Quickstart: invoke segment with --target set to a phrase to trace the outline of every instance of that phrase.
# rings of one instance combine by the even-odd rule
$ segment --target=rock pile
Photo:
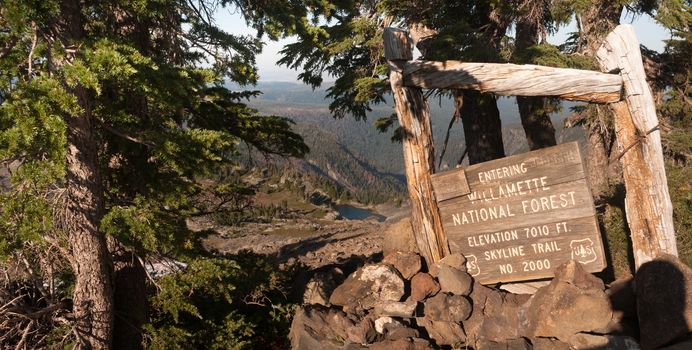
[[[426,268],[420,256],[414,253],[391,251],[378,263],[363,266],[347,277],[337,268],[315,276],[308,286],[304,305],[296,313],[290,335],[293,349],[301,350],[316,349],[405,349],[409,350],[430,349],[652,349],[668,346],[672,349],[684,349],[692,328],[692,270],[672,257],[665,257],[640,270],[637,277],[616,281],[607,289],[601,280],[585,271],[579,263],[570,261],[555,269],[555,279],[532,295],[511,293],[477,284],[466,271],[466,261],[461,254],[453,254]],[[652,283],[665,286],[667,291],[653,292],[656,288]],[[667,279],[675,277],[677,282]]]

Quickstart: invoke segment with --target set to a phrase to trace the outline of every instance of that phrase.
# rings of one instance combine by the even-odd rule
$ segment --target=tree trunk
[[[619,2],[610,0],[595,0],[586,11],[576,18],[579,31],[578,51],[585,54],[594,55],[596,51],[600,46],[605,36],[615,28],[619,23],[621,14],[624,6]]]
[[[606,170],[611,152],[612,144],[609,139],[612,132],[600,116],[610,112],[604,106],[596,106],[599,119],[588,122],[587,131],[587,161],[585,165],[588,179],[592,187],[592,194],[594,198],[600,198],[605,192],[610,182],[609,178],[610,173]],[[579,31],[578,52],[586,55],[593,56],[601,45],[606,35],[618,25],[623,6],[617,2],[608,0],[595,0],[587,10],[576,18]]]
[[[625,101],[609,105],[613,110],[619,150],[623,153],[621,160],[626,188],[625,206],[628,224],[631,232],[632,244],[636,268],[662,254],[677,255],[677,251],[673,220],[673,210],[668,188],[658,120],[654,101],[650,88],[647,84],[638,41],[632,27],[628,25],[621,25],[608,35],[604,44],[598,51],[596,55],[603,71],[619,70],[624,82]]]
[[[606,193],[610,184],[609,179],[612,174],[612,170],[609,166],[609,160],[611,147],[610,136],[610,131],[601,120],[595,120],[590,123],[586,130],[586,137],[587,153],[585,167],[586,177],[591,189],[593,198],[599,198]],[[598,115],[609,111],[603,106],[596,106]]]
[[[455,95],[455,99],[462,99],[460,112],[466,142],[469,161],[470,164],[474,164],[504,157],[504,147],[502,139],[502,132],[500,116],[495,99],[492,95],[485,94],[472,90],[458,90]]]
[[[411,202],[411,221],[415,239],[420,253],[428,264],[435,263],[449,253],[449,246],[442,227],[442,223],[433,188],[431,175],[434,171],[434,146],[428,106],[420,88],[403,87],[403,62],[412,58],[411,45],[407,32],[391,28],[386,28],[384,33],[385,55],[389,62],[390,68],[390,81],[399,123],[404,132],[402,143],[403,147],[407,186]]]
[[[76,284],[73,291],[73,310],[75,318],[75,325],[81,345],[89,349],[110,349],[112,341],[113,315],[113,290],[111,276],[112,267],[104,236],[99,230],[103,204],[103,194],[97,156],[97,146],[90,121],[91,109],[88,93],[78,86],[75,90],[84,113],[74,116],[67,116],[68,134],[67,175],[67,192],[68,196],[66,226],[71,251]]]
[[[518,96],[517,99],[522,125],[524,129],[530,150],[534,150],[556,145],[555,130],[549,115],[546,110],[549,108],[549,102],[547,98],[543,97],[524,97]]]
[[[113,310],[112,266],[104,235],[99,230],[103,207],[103,193],[98,158],[98,147],[91,122],[91,113],[93,106],[93,99],[89,92],[81,85],[69,90],[76,96],[82,111],[78,115],[65,115],[67,127],[67,174],[66,178],[67,200],[65,225],[72,256],[72,266],[75,276],[75,284],[73,292],[73,310],[77,335],[81,346],[88,349],[110,349],[112,344]],[[86,38],[83,27],[81,2],[77,0],[61,2],[61,38],[65,47],[78,44]],[[62,64],[69,65],[75,58],[75,54],[69,53]]]
[[[115,307],[113,348],[120,350],[137,350],[142,349],[142,328],[148,320],[148,306],[146,288],[146,272],[139,260],[133,253],[128,251],[113,239],[109,238],[108,243],[114,262],[114,303]]]
[[[556,145],[555,130],[548,114],[549,100],[545,97],[525,97],[517,96],[517,102],[521,120],[526,136],[530,150],[534,150],[542,148]],[[519,52],[539,43],[539,36],[543,34],[545,30],[542,25],[545,14],[543,10],[546,8],[543,4],[533,4],[531,10],[539,12],[534,13],[530,12],[525,16],[518,20],[516,26],[516,39],[515,41],[516,51]]]

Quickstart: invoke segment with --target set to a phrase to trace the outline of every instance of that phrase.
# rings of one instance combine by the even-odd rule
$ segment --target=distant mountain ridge
[[[403,158],[401,144],[391,142],[391,132],[379,133],[373,125],[374,120],[393,114],[392,105],[375,106],[366,121],[357,121],[352,118],[334,119],[328,109],[329,100],[325,99],[326,92],[324,88],[314,90],[303,84],[280,82],[260,82],[257,86],[244,88],[250,90],[261,90],[263,95],[249,101],[249,105],[264,114],[285,116],[296,122],[295,130],[303,136],[311,151],[303,160],[308,164],[298,164],[302,161],[292,160],[291,166],[320,175],[354,193],[360,193],[361,197],[380,198],[388,193],[399,195],[405,191],[405,179],[403,175]],[[502,97],[497,100],[502,117],[505,151],[508,155],[526,152],[528,147],[520,121],[515,99]],[[449,121],[453,113],[452,100],[430,98],[430,104],[433,132],[436,149],[436,166]],[[457,122],[451,129],[449,141],[441,169],[454,167],[465,148],[462,126]],[[580,128],[563,129],[561,121],[566,114],[567,107],[553,118],[559,143],[584,138]],[[234,89],[243,89],[237,86],[230,86]]]

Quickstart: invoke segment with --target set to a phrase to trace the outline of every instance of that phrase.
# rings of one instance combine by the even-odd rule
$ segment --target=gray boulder
[[[445,265],[441,265],[439,269],[438,278],[440,286],[442,292],[451,293],[457,295],[462,295],[466,296],[470,294],[473,283],[472,277],[467,273],[456,268]]]
[[[371,309],[376,305],[388,301],[399,301],[404,294],[404,281],[394,267],[386,264],[376,264],[372,265],[367,265],[359,269],[348,277],[344,282],[334,290],[330,297],[329,302],[333,305],[344,306],[344,310],[367,310]]]
[[[439,293],[433,297],[426,300],[424,304],[423,310],[425,318],[435,321],[456,322],[460,322],[467,319],[471,313],[472,306],[468,300],[463,295],[452,295],[443,293]]]

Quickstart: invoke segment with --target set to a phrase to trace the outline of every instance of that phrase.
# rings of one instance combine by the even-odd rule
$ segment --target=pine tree
[[[0,255],[10,257],[25,247],[40,245],[64,251],[74,276],[72,303],[79,343],[85,348],[108,349],[114,341],[114,313],[127,316],[115,323],[115,331],[136,330],[115,337],[118,348],[138,347],[142,336],[137,329],[147,318],[131,310],[142,307],[143,278],[141,262],[149,253],[181,257],[192,252],[197,238],[185,227],[185,218],[195,212],[194,197],[205,189],[197,182],[223,164],[229,164],[239,142],[246,142],[262,152],[301,157],[308,150],[287,119],[275,116],[261,116],[241,102],[258,92],[232,92],[223,86],[228,80],[247,85],[257,80],[253,57],[262,49],[258,39],[226,33],[214,23],[213,15],[219,5],[249,5],[245,3],[205,1],[103,1],[52,0],[46,1],[2,1],[0,10],[0,161],[13,167],[10,189],[0,193]]]
[[[531,59],[533,55],[527,53],[530,49],[535,49],[536,45],[544,44],[550,28],[554,28],[550,15],[550,9],[551,1],[541,0],[536,1],[526,0],[518,4],[517,8],[516,33],[514,43],[514,61],[522,63],[538,63]],[[529,148],[533,150],[556,145],[555,130],[549,115],[556,109],[557,101],[552,101],[545,97],[528,97],[518,96],[517,100],[521,121],[527,137]]]

